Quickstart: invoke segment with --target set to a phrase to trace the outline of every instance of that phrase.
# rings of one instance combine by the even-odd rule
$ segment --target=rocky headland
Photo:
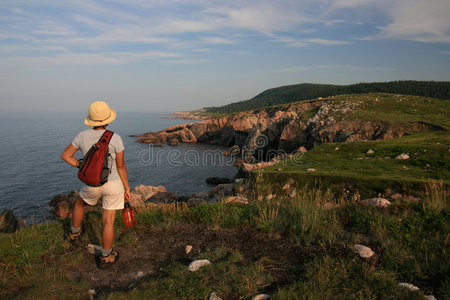
[[[236,113],[216,118],[211,118],[191,123],[176,125],[156,132],[134,135],[139,143],[150,143],[156,145],[168,144],[174,146],[184,143],[205,143],[230,147],[231,151],[238,152],[244,156],[251,156],[259,162],[269,161],[281,153],[289,154],[310,149],[322,144],[334,142],[350,142],[374,140],[391,139],[403,136],[412,130],[438,130],[443,129],[427,123],[413,122],[400,125],[395,122],[385,122],[373,120],[366,120],[357,116],[358,111],[363,111],[366,103],[375,103],[379,101],[376,94],[367,96],[365,100],[351,101],[351,95],[349,101],[333,101],[334,97],[303,102]]]
[[[176,119],[195,120],[205,120],[211,118],[211,117],[206,115],[200,114],[202,113],[198,111],[194,112],[184,111],[180,111],[182,112],[176,112],[172,114],[163,117],[161,118],[172,119]]]

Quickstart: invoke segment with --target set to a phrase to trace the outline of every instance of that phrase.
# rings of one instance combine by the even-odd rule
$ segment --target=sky
[[[118,111],[138,112],[191,110],[249,99],[269,88],[300,83],[320,83],[345,84],[399,80],[423,80],[450,81],[450,0],[225,0],[100,0],[96,1],[78,0],[0,0],[0,111],[5,113],[86,111],[90,102],[102,100]]]

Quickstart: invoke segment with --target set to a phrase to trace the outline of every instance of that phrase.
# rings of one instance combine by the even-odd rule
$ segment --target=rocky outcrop
[[[4,209],[2,213],[1,215],[0,213],[0,233],[13,233],[17,230],[21,228],[25,227],[25,222],[23,219],[16,217],[12,211],[8,209]]]
[[[188,111],[183,111],[181,112],[176,112],[170,115],[164,117],[162,118],[171,119],[175,119],[194,120],[200,120],[209,119],[210,117],[206,115],[201,114],[201,112],[197,113],[193,113]]]
[[[183,203],[188,206],[193,206],[202,203],[216,203],[229,198],[227,201],[232,202],[245,202],[237,192],[233,183],[223,183],[215,186],[207,193],[203,192],[195,194],[181,196],[167,191],[164,186],[150,186],[140,185],[135,187],[131,192],[130,204],[137,212],[153,207],[157,207],[161,205],[177,203]],[[72,216],[72,212],[75,201],[78,195],[78,191],[72,191],[67,195],[61,194],[55,195],[49,203],[52,208],[51,213],[61,220]],[[101,209],[101,200],[96,206],[85,206],[85,212]],[[8,211],[6,217],[7,220],[11,219]],[[2,215],[0,215],[0,221],[3,222]],[[229,197],[236,197],[232,199]],[[13,223],[5,222],[8,224]],[[7,225],[5,228],[9,228]]]
[[[222,184],[230,183],[233,181],[229,178],[225,177],[209,177],[206,179],[206,183],[211,185],[215,185]]]
[[[74,205],[76,199],[79,195],[78,191],[72,191],[67,195],[61,194],[55,195],[49,203],[49,204],[52,208],[51,213],[61,220],[70,217],[72,217],[72,213]],[[90,208],[88,205],[85,210],[89,212]]]
[[[167,190],[162,186],[155,186],[157,187],[151,186],[139,185],[134,188],[131,193],[130,205],[134,208],[138,209],[145,208],[147,200],[154,196],[155,195],[161,193],[167,193]]]
[[[236,146],[248,164],[257,161],[270,161],[274,156],[280,153],[292,153],[301,147],[310,149],[324,143],[361,141],[385,139],[390,139],[403,136],[410,130],[443,130],[441,127],[421,122],[417,122],[401,126],[387,122],[371,121],[348,117],[364,108],[364,101],[348,101],[333,102],[331,98],[319,100],[232,114],[223,117],[204,120],[197,122],[173,126],[157,132],[153,132],[137,135],[139,143],[167,143],[171,145],[178,145],[182,143],[207,143],[231,147]],[[228,150],[225,154],[232,153]]]

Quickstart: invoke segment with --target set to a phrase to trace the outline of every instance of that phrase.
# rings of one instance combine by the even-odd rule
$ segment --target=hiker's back
[[[80,149],[84,157],[94,143],[95,145],[98,141],[105,131],[104,129],[100,130],[88,129],[83,131],[82,131],[76,136],[72,142],[72,145],[78,149]],[[117,170],[116,163],[116,154],[122,152],[124,149],[123,143],[121,137],[116,133],[114,133],[109,143],[108,147],[110,155],[109,159],[108,164],[110,171],[108,181],[116,180],[120,180]]]

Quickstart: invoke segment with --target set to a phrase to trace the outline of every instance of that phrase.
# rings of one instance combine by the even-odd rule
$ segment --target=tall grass
[[[434,209],[438,213],[442,211],[448,211],[450,199],[449,200],[450,193],[450,189],[444,185],[443,180],[438,181],[434,181],[430,180],[425,186],[425,192],[423,204],[423,210],[430,209]]]
[[[341,205],[344,199],[336,199],[330,189],[324,190],[320,188],[312,187],[306,185],[299,188],[295,186],[290,186],[284,190],[278,189],[275,195],[271,193],[272,197],[262,197],[259,194],[252,204],[258,208],[258,213],[255,217],[256,226],[268,232],[292,236],[295,240],[309,245],[311,242],[328,243],[338,239],[343,230],[342,222],[335,210],[329,208]],[[269,184],[265,184],[266,188],[271,186]]]

